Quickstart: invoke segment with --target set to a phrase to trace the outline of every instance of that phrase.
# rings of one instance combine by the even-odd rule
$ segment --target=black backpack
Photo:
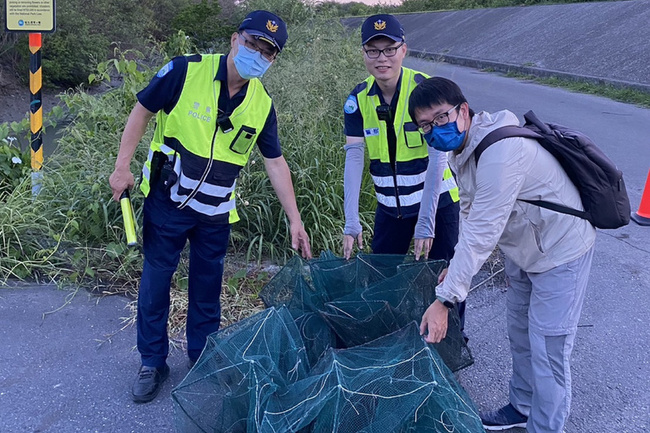
[[[558,212],[573,215],[590,221],[596,228],[613,229],[628,225],[631,213],[630,204],[621,172],[611,160],[584,134],[563,126],[541,122],[533,112],[529,111],[524,116],[525,122],[524,127],[512,126],[501,127],[489,133],[479,144],[474,153],[476,164],[484,150],[497,141],[510,137],[525,137],[535,139],[557,159],[579,192],[585,212],[554,203],[540,200],[522,200],[529,203]]]

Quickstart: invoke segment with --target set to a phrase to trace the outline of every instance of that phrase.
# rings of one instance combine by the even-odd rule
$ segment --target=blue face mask
[[[466,136],[466,131],[460,133],[457,126],[457,122],[453,121],[439,127],[433,127],[428,133],[423,136],[428,145],[440,151],[452,151],[458,149],[464,141]]]
[[[238,51],[233,60],[238,73],[242,78],[246,79],[259,78],[266,72],[271,65],[272,62],[263,57],[261,53],[250,49],[239,43]]]

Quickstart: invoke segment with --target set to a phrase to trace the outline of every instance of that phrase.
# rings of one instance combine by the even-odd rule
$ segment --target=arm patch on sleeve
[[[357,101],[356,96],[352,95],[350,95],[346,101],[344,105],[344,112],[347,114],[351,114],[357,111],[358,109],[358,105]]]
[[[174,62],[170,61],[160,69],[156,75],[158,78],[162,78],[163,77],[169,72],[173,69],[173,63]]]

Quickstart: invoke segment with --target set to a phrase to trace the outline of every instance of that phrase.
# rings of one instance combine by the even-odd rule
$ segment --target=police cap
[[[397,19],[393,15],[387,14],[379,14],[368,17],[364,22],[361,29],[362,45],[364,45],[372,39],[381,36],[387,37],[397,42],[404,41],[404,29]]]
[[[287,28],[285,22],[278,16],[270,12],[262,10],[256,10],[248,14],[239,27],[238,31],[245,31],[249,34],[257,37],[261,40],[265,41],[276,47],[280,52],[284,46],[288,37]]]

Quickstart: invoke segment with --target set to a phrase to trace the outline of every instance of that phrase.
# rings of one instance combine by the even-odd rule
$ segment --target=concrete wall
[[[554,75],[607,82],[650,90],[650,0],[629,0],[624,1],[514,7],[411,14],[398,15],[399,19],[405,29],[409,48],[413,54],[424,54],[450,62],[476,67],[490,67],[500,70],[512,70],[540,75]],[[345,20],[346,25],[358,26],[363,19],[355,18]]]

